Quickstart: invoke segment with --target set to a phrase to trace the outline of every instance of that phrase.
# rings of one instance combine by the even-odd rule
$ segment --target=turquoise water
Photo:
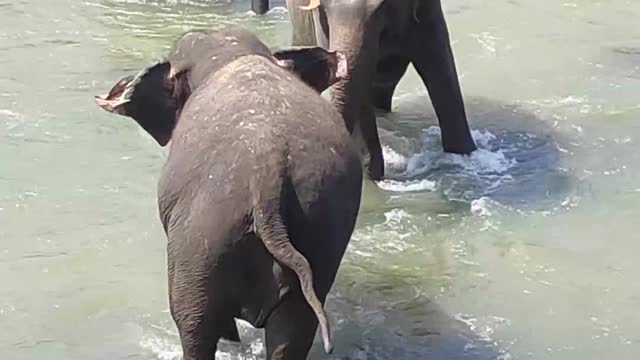
[[[634,146],[640,141],[640,34],[640,4],[630,1],[511,1],[448,0],[445,4],[469,117],[481,150],[469,157],[442,154],[429,97],[413,71],[402,80],[395,103],[395,112],[379,119],[390,179],[378,184],[366,183],[358,226],[327,304],[337,347],[331,359],[634,359],[640,356],[640,281],[637,276],[637,255],[640,251],[637,228],[640,202],[640,154]],[[249,13],[249,2],[88,0],[0,1],[0,325],[0,357],[4,359],[179,359],[180,353],[176,331],[168,313],[164,238],[157,215],[155,193],[159,170],[167,153],[131,121],[105,113],[93,103],[93,96],[105,92],[123,75],[135,72],[162,55],[178,35],[190,29],[240,24],[253,30],[272,47],[287,46],[290,34],[286,11],[278,6],[263,18]],[[244,346],[222,344],[218,359],[264,358],[261,333],[241,324]],[[327,358],[318,346],[314,347],[311,359]]]

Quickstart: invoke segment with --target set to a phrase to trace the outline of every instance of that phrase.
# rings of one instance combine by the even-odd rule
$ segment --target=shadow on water
[[[402,110],[390,114],[378,115],[388,172],[388,180],[378,183],[378,187],[390,196],[423,192],[437,192],[449,201],[467,204],[480,199],[489,199],[505,206],[524,211],[541,211],[555,209],[569,201],[576,185],[576,179],[562,166],[562,155],[568,145],[566,140],[551,127],[552,121],[546,121],[516,105],[506,104],[490,99],[478,97],[467,98],[467,112],[479,150],[468,156],[448,154],[441,151],[440,129],[436,126],[433,110],[417,103],[428,103],[427,99],[416,99],[426,95],[411,94],[398,98],[396,102]],[[469,208],[461,205],[460,209]]]
[[[416,277],[409,274],[401,274],[402,279],[395,277],[389,280],[385,274],[366,274],[380,277],[378,282],[370,282],[365,286],[354,274],[346,277],[334,289],[328,299],[327,310],[331,320],[334,354],[325,355],[319,335],[307,358],[311,360],[327,359],[338,360],[385,360],[392,359],[405,360],[424,359],[473,360],[506,359],[510,355],[491,338],[493,327],[500,326],[504,319],[494,318],[489,322],[479,323],[478,319],[457,315],[451,316],[426,296],[420,293]],[[237,344],[221,341],[216,359],[261,359],[265,357],[263,331],[251,327],[242,322],[238,322],[243,344]],[[374,290],[373,287],[393,281],[394,286],[385,285]],[[175,357],[159,356],[164,358],[179,359],[177,353]],[[370,297],[372,291],[379,292],[376,296]]]
[[[329,359],[365,359],[369,360],[400,359],[467,359],[471,360],[500,359],[504,353],[490,335],[490,331],[485,332],[475,326],[476,319],[469,319],[461,315],[451,315],[441,308],[431,296],[424,294],[421,278],[415,271],[387,271],[383,269],[376,270],[376,265],[357,268],[361,265],[348,263],[342,273],[341,278],[332,291],[327,308],[334,317],[334,341],[339,351]],[[315,346],[309,359],[323,359],[322,346]]]
[[[418,276],[402,272],[372,272],[368,269],[353,272],[350,268],[331,292],[327,301],[326,309],[331,322],[334,353],[330,355],[325,354],[318,334],[308,358],[312,360],[326,359],[341,360],[383,360],[394,359],[403,360],[426,359],[471,360],[507,359],[509,355],[491,336],[494,330],[507,320],[499,318],[478,319],[460,314],[451,316],[427,296],[421,293]],[[238,359],[265,359],[264,333],[262,329],[256,329],[242,321],[237,321],[242,343],[238,344],[220,340],[215,360]],[[163,326],[151,325],[140,344],[155,358],[166,360],[181,360],[179,340],[171,321],[167,319]],[[361,274],[372,279],[365,283],[360,278]]]

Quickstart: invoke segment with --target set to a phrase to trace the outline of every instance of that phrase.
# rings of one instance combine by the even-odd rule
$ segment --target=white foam
[[[161,360],[178,360],[182,359],[182,351],[180,346],[176,344],[171,343],[168,339],[160,338],[153,336],[145,336],[139,343],[141,347],[150,351],[155,355],[155,357]]]
[[[164,338],[152,335],[149,335],[142,338],[139,344],[142,348],[147,350],[154,354],[154,358],[161,360],[182,360],[183,356],[181,348],[177,343],[173,343],[169,338]],[[223,351],[219,348],[215,355],[215,360],[240,360],[252,358],[260,358],[264,356],[264,347],[260,338],[252,340],[248,346],[240,344],[240,353],[234,350],[229,352]],[[245,330],[239,320],[238,328],[241,333]],[[250,328],[253,329],[250,325],[246,325]]]
[[[503,150],[489,151],[490,143],[497,138],[488,131],[474,131],[473,133],[479,147],[478,149],[469,155],[462,155],[442,152],[440,142],[440,129],[437,127],[431,127],[423,130],[423,135],[421,140],[423,144],[422,151],[412,155],[407,164],[406,175],[413,176],[422,174],[436,168],[441,168],[447,165],[453,165],[461,167],[469,173],[477,175],[492,174],[503,174],[516,163],[514,159],[507,159]]]
[[[588,98],[578,96],[571,95],[564,97],[558,97],[556,96],[548,98],[536,100],[522,101],[523,104],[529,105],[538,112],[542,109],[551,109],[551,110],[560,108],[565,109],[576,109],[582,113],[588,113],[592,111],[594,107],[598,110],[602,110],[602,106],[597,104],[590,104]],[[567,118],[551,112],[550,117],[565,121]]]
[[[268,10],[266,14],[271,15],[284,15],[288,13],[288,11],[285,7],[281,6],[277,6]],[[261,15],[257,15],[254,11],[250,10],[247,11],[242,13],[241,12],[241,16],[248,17],[260,16]]]
[[[494,152],[484,149],[479,149],[467,157],[456,156],[455,158],[459,164],[470,170],[475,170],[478,174],[487,173],[504,173],[512,167],[516,163],[514,159],[507,159],[502,150]],[[460,161],[464,159],[468,161]]]
[[[376,183],[379,188],[386,191],[401,192],[433,191],[437,190],[437,184],[434,182],[429,180],[423,179],[424,180],[408,181],[405,182],[393,180],[386,180],[380,181]]]
[[[403,170],[406,167],[407,161],[406,157],[400,154],[390,147],[384,144],[383,149],[383,154],[385,162],[385,167],[389,167],[395,169],[399,169]]]
[[[472,136],[477,144],[479,148],[485,148],[490,147],[490,143],[495,140],[496,140],[496,136],[490,132],[486,130],[485,131],[479,130],[472,130],[471,132]],[[440,131],[438,131],[438,135],[440,135]]]
[[[493,191],[505,182],[513,181],[513,177],[508,170],[517,164],[516,160],[505,155],[511,150],[507,148],[497,148],[497,136],[489,131],[485,130],[473,130],[472,134],[478,146],[477,150],[468,155],[462,155],[442,152],[441,133],[440,127],[432,126],[423,130],[419,142],[419,151],[409,156],[404,156],[389,146],[382,146],[385,159],[385,167],[395,174],[396,180],[384,180],[376,183],[379,188],[386,191],[402,193],[411,192],[442,190],[446,196],[453,195],[456,199],[462,194],[463,198],[469,198],[470,193],[464,194],[464,188],[477,188],[477,194],[482,194]],[[412,179],[403,182],[402,178]],[[424,179],[428,175],[431,180]]]
[[[493,336],[496,330],[502,327],[510,325],[510,320],[497,316],[485,316],[481,318],[477,318],[464,314],[456,314],[453,318],[465,324],[478,338],[481,342],[497,348],[499,345],[497,340],[493,339]],[[499,349],[499,357],[496,359],[506,360],[511,359],[511,356],[507,349]],[[465,349],[469,350],[474,348],[476,344],[470,343]]]
[[[587,102],[587,98],[571,95],[563,98],[559,97],[554,97],[538,100],[523,101],[523,103],[534,105],[540,107],[546,107],[551,108],[560,106],[571,105],[579,105],[583,104]]]
[[[428,150],[423,151],[412,156],[409,160],[406,171],[407,175],[412,176],[423,174],[435,168],[442,168],[447,165],[455,165],[462,168],[468,172],[478,175],[489,174],[500,174],[504,173],[515,164],[515,160],[506,158],[504,154],[501,150],[494,152],[484,149],[479,149],[467,156],[455,154],[445,153],[438,154]]]
[[[493,215],[493,211],[498,204],[493,200],[487,197],[482,197],[472,201],[470,209],[471,213],[477,216],[484,217],[489,217]]]
[[[571,95],[556,101],[560,104],[582,104],[586,102],[586,99],[583,97],[579,97]]]
[[[268,14],[287,14],[288,12],[287,8],[282,6],[276,6],[269,10]]]
[[[19,117],[19,114],[11,110],[7,109],[0,109],[0,115],[4,115],[15,118]]]
[[[413,243],[408,238],[416,235],[419,231],[417,227],[411,224],[412,215],[403,209],[396,208],[384,213],[385,221],[380,223],[370,225],[357,229],[354,233],[353,238],[355,245],[353,254],[363,257],[371,258],[380,253],[391,254],[400,253],[405,251],[414,247]],[[384,242],[379,240],[384,238]]]
[[[402,209],[399,209],[395,208],[397,209],[392,209],[392,210],[385,213],[384,215],[386,219],[385,224],[398,223],[405,219],[413,217],[406,211]]]
[[[476,39],[476,40],[482,47],[486,52],[492,55],[495,55],[497,46],[497,42],[503,39],[493,35],[490,33],[485,31],[478,34],[472,34],[471,36]]]

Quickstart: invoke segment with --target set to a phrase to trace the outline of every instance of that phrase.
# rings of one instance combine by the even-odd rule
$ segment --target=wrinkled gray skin
[[[301,49],[276,53],[277,60],[256,37],[244,30],[230,29],[222,32],[188,33],[179,39],[167,60],[151,67],[135,78],[125,77],[105,96],[96,98],[97,103],[106,110],[133,118],[162,145],[170,138],[171,148],[159,181],[158,200],[161,220],[168,238],[168,267],[170,310],[179,331],[185,360],[213,360],[219,338],[239,341],[234,316],[265,329],[268,359],[306,359],[320,320],[325,350],[332,351],[323,305],[353,231],[360,202],[362,179],[361,158],[342,119],[333,106],[287,69],[294,69],[303,79],[324,78],[323,90],[337,80],[339,66],[336,55],[320,49]]]
[[[336,84],[332,90],[333,101],[360,142],[363,150],[369,154],[368,174],[371,179],[378,180],[384,177],[384,164],[382,150],[378,136],[374,108],[384,111],[391,111],[393,93],[409,64],[413,64],[428,90],[440,124],[444,151],[461,154],[468,154],[475,150],[476,146],[470,133],[448,33],[440,0],[318,0],[315,10],[304,10],[300,8],[309,5],[310,0],[286,0],[293,29],[293,45],[316,45],[345,53],[350,67],[349,78]],[[253,6],[268,10],[268,0],[252,0]]]

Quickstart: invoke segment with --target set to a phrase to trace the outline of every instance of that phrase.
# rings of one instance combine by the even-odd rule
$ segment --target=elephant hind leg
[[[183,351],[183,360],[209,360],[214,359],[219,339],[224,338],[234,341],[239,341],[239,336],[234,319],[234,311],[227,303],[213,294],[226,294],[211,278],[207,279],[205,267],[193,266],[185,266],[181,269],[174,269],[169,281],[171,314],[177,326]]]
[[[176,321],[179,332],[183,353],[183,360],[209,360],[214,359],[217,348],[217,343],[221,336],[210,326],[212,321],[204,319],[202,320],[194,319],[191,321]]]
[[[265,333],[267,356],[267,360],[295,360],[306,359],[313,342],[318,325],[318,320],[299,289],[296,291],[288,294],[278,306],[272,312],[266,322],[265,327]]]

